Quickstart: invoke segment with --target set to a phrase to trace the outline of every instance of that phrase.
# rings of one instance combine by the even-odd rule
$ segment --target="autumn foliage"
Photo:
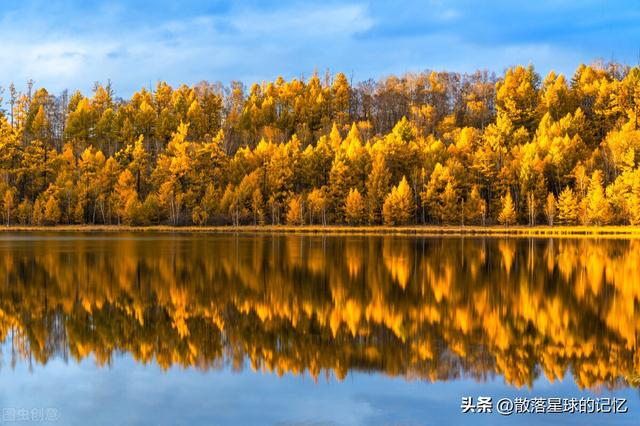
[[[637,127],[640,101],[640,69],[617,64],[581,65],[570,79],[552,72],[543,79],[531,66],[510,68],[500,78],[483,71],[470,74],[427,72],[353,84],[342,74],[269,82],[246,88],[236,81],[229,86],[205,83],[174,88],[161,81],[153,90],[142,89],[127,100],[116,98],[110,86],[97,84],[91,98],[78,92],[56,96],[30,85],[24,94],[10,87],[7,110],[0,115],[0,209],[3,224],[50,225],[64,223],[153,225],[274,224],[436,224],[440,225],[493,224],[573,224],[596,225],[640,223],[640,131]]]

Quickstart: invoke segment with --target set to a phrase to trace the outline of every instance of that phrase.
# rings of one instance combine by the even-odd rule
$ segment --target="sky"
[[[194,1],[180,0],[102,1],[0,0],[0,85],[6,87],[13,81],[20,90],[28,79],[56,94],[65,89],[90,92],[95,81],[105,82],[110,79],[117,94],[126,97],[142,87],[154,86],[160,79],[174,85],[184,83],[191,85],[203,80],[227,84],[234,79],[249,84],[282,76],[286,78],[307,77],[314,71],[345,72],[354,82],[410,71],[439,70],[468,72],[483,68],[501,74],[508,66],[532,63],[543,75],[551,70],[571,75],[580,63],[614,60],[636,66],[640,56],[640,1],[495,0],[323,1]]]

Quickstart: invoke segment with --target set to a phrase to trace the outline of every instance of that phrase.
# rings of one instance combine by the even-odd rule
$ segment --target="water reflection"
[[[65,236],[55,235],[4,235],[0,240],[0,339],[8,342],[11,362],[47,363],[53,356],[78,361],[93,355],[100,365],[108,366],[119,353],[130,353],[139,364],[155,361],[164,368],[177,365],[202,369],[250,366],[255,369],[298,374],[306,372],[316,378],[328,373],[342,379],[350,371],[373,371],[406,378],[435,381],[471,377],[480,380],[499,374],[512,386],[529,386],[543,373],[551,381],[570,375],[581,388],[637,386],[640,380],[639,330],[640,272],[640,240],[368,237],[348,236],[146,235]]]

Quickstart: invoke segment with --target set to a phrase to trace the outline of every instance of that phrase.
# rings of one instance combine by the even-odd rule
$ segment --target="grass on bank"
[[[640,236],[640,226],[508,226],[401,226],[397,227],[385,226],[345,226],[333,225],[329,226],[311,225],[298,226],[286,225],[272,225],[256,226],[252,225],[232,226],[168,226],[164,225],[154,226],[98,225],[59,225],[55,226],[0,226],[0,231],[9,232],[154,232],[187,233],[283,233],[334,234],[380,234],[403,235],[481,235],[506,236]]]

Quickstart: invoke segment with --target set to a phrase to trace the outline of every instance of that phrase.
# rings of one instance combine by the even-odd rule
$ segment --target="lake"
[[[0,370],[0,423],[183,425],[275,425],[608,424],[637,424],[640,417],[640,239],[371,236],[339,235],[111,233],[5,233],[0,235],[0,336],[2,352]],[[542,406],[547,411],[560,405],[562,413],[528,413]]]

